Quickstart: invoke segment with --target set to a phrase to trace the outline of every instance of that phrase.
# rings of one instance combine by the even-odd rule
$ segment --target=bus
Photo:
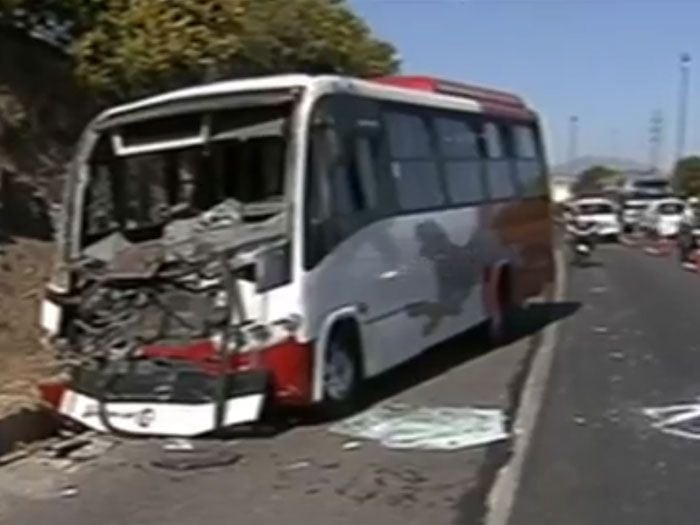
[[[364,80],[332,76],[287,75],[220,82],[174,91],[106,110],[90,123],[80,140],[67,182],[55,268],[42,304],[41,323],[46,339],[71,366],[62,379],[40,385],[45,399],[64,415],[96,430],[136,434],[192,436],[259,419],[267,406],[314,406],[335,417],[351,411],[367,380],[484,321],[495,336],[505,333],[511,309],[544,292],[554,279],[548,174],[537,115],[517,95],[428,77],[401,76]]]

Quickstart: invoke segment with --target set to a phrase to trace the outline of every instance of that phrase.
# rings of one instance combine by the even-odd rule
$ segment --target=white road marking
[[[484,522],[487,525],[507,525],[510,518],[522,475],[524,461],[528,451],[543,399],[552,365],[559,321],[555,322],[545,329],[541,345],[537,351],[517,408],[514,429],[513,449],[510,461],[500,469],[487,498],[487,510]],[[559,303],[564,297],[566,277],[566,267],[562,251],[557,249],[555,253],[558,271],[555,284],[554,301]]]
[[[663,407],[652,407],[642,409],[642,413],[653,420],[652,427],[663,433],[691,440],[700,440],[700,429],[684,429],[679,425],[692,421],[696,421],[700,420],[700,402],[694,403],[679,404]]]

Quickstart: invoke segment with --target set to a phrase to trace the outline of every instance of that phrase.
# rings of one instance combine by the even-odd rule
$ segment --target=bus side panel
[[[460,333],[484,320],[486,316],[483,299],[483,282],[484,268],[498,257],[497,242],[488,232],[488,224],[483,221],[482,207],[464,207],[425,213],[398,216],[394,220],[394,232],[399,240],[405,265],[397,283],[400,293],[395,314],[383,320],[381,330],[392,344],[391,348],[385,350],[385,367],[391,367],[414,356],[429,347]]]
[[[366,374],[373,375],[407,360],[429,347],[469,328],[486,319],[482,291],[484,269],[499,260],[512,258],[511,250],[500,241],[497,231],[492,228],[487,219],[486,208],[482,206],[399,215],[368,225],[341,243],[305,276],[303,287],[304,313],[312,333],[317,333],[327,316],[337,309],[357,305],[364,349]]]
[[[528,299],[543,294],[549,284],[553,282],[554,272],[552,229],[549,199],[545,197],[536,197],[513,202],[495,207],[493,215],[493,226],[501,239],[517,255],[513,259],[513,301],[518,304]]]

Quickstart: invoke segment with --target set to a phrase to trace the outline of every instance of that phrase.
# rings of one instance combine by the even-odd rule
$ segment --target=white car
[[[570,207],[570,214],[587,222],[594,222],[597,226],[597,234],[608,239],[617,239],[621,231],[618,208],[612,201],[602,198],[584,198],[574,201]]]
[[[686,208],[686,204],[682,200],[674,198],[668,198],[655,201],[648,206],[640,220],[640,226],[646,232],[657,237],[668,238],[675,237],[678,235]]]

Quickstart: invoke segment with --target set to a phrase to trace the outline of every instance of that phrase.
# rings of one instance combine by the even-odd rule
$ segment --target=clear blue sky
[[[403,72],[423,73],[513,90],[522,95],[541,112],[548,131],[551,162],[561,162],[567,155],[568,117],[574,113],[580,117],[579,154],[621,156],[646,162],[649,157],[648,132],[652,110],[662,110],[664,118],[663,158],[668,162],[675,152],[679,78],[678,65],[680,52],[689,52],[696,61],[692,71],[686,152],[700,152],[700,0],[350,0],[350,4],[371,26],[377,34],[397,46],[403,60]]]

